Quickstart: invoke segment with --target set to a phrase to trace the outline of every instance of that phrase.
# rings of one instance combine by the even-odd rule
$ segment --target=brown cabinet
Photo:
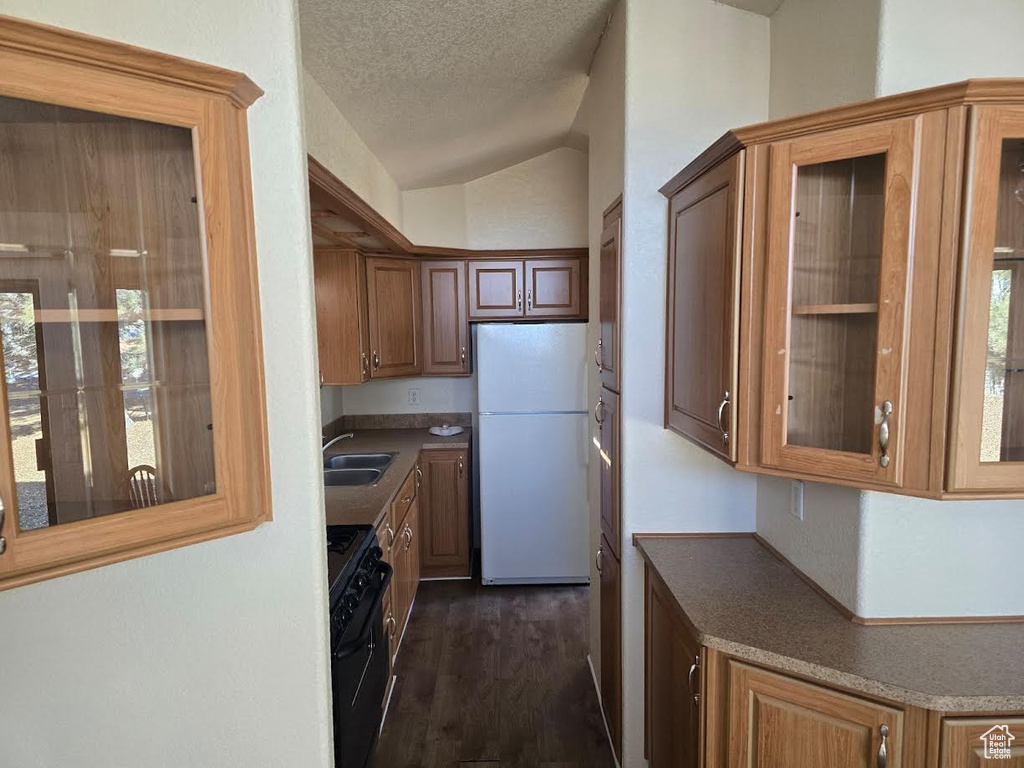
[[[944,719],[941,727],[940,768],[1024,768],[1024,718],[954,717]]]
[[[461,260],[423,262],[421,269],[423,320],[423,375],[453,376],[468,375],[471,369],[470,355],[469,322],[467,309],[466,262]]]
[[[616,757],[621,756],[622,722],[622,682],[621,579],[619,560],[611,553],[611,548],[603,535],[597,557],[600,574],[600,684],[602,709]]]
[[[620,359],[621,271],[621,197],[604,212],[603,227],[600,243],[599,286],[599,338],[594,360],[601,378],[602,387],[620,393]]]
[[[740,152],[693,179],[662,188],[669,197],[669,223],[668,300],[665,425],[728,462],[736,461],[735,441],[730,438],[730,423],[734,420],[738,370],[739,318],[740,234],[744,152]]]
[[[396,632],[399,639],[403,636],[420,581],[420,557],[418,499],[414,499],[398,531],[395,547],[395,577],[398,581],[397,590],[397,603],[395,607],[397,626]]]
[[[595,419],[598,424],[600,492],[601,530],[609,545],[612,554],[617,558],[621,558],[621,524],[620,501],[621,497],[620,484],[621,471],[620,462],[620,430],[619,395],[609,390],[602,388],[595,411]]]
[[[422,578],[470,577],[469,502],[469,475],[468,452],[464,450],[428,450],[421,453],[422,484],[419,491],[420,541]]]
[[[371,351],[371,379],[419,375],[422,369],[421,352],[421,328],[420,265],[416,260],[366,257],[366,272],[369,340]]]
[[[563,259],[529,260],[525,262],[526,296],[526,317],[563,318],[579,317],[582,313],[581,308],[584,304],[583,293],[586,287],[582,278],[581,259]]]
[[[524,261],[471,261],[468,266],[469,276],[469,317],[474,320],[507,319],[523,317],[523,285]]]
[[[738,768],[788,768],[799,765],[827,765],[836,768],[876,768],[883,765],[898,768],[903,765],[903,712],[898,709],[770,672],[735,661],[729,661],[729,701],[728,712],[730,756],[729,764]]]
[[[324,247],[314,252],[314,279],[321,386],[361,384],[369,379],[371,355],[367,322],[367,300],[364,256],[357,251]]]
[[[671,595],[662,581],[648,571],[646,575],[645,647],[646,733],[647,756],[651,768],[696,768],[700,765],[701,677],[700,644],[682,619]]]

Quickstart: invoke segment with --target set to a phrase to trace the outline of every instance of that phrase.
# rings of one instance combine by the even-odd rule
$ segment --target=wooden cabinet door
[[[453,376],[469,374],[470,370],[470,358],[469,325],[467,307],[466,262],[460,260],[423,262],[421,269],[421,277],[423,297],[423,375]]]
[[[469,280],[469,315],[471,320],[478,320],[520,318],[524,316],[523,303],[524,282],[523,277],[524,262],[520,260],[508,261],[472,261],[468,262]]]
[[[314,278],[321,385],[350,385],[363,383],[370,378],[370,355],[367,322],[367,300],[364,255],[352,250],[318,249],[314,253]]]
[[[404,573],[404,591],[403,614],[401,621],[401,628],[403,632],[418,589],[421,565],[420,554],[419,507],[419,499],[415,497],[407,514],[399,543],[402,549],[402,561]]]
[[[942,194],[940,189],[921,190],[914,180],[922,145],[919,116],[837,130],[770,144],[768,221],[762,385],[762,463],[767,466],[812,475],[895,486],[902,484],[907,337],[909,322],[909,279],[913,261],[912,244],[918,194]]]
[[[376,379],[418,375],[422,368],[420,355],[421,337],[420,264],[414,260],[368,257],[366,261],[369,339],[371,348],[371,378]]]
[[[601,548],[598,553],[600,577],[600,672],[601,704],[616,756],[621,756],[622,700],[621,594],[620,568],[618,560],[611,554],[611,549],[606,539],[602,536]]]
[[[600,242],[599,287],[599,317],[600,335],[595,356],[603,387],[620,393],[620,337],[621,285],[620,280],[621,214],[607,224],[602,233]]]
[[[700,731],[702,696],[700,645],[680,617],[673,598],[659,577],[646,567],[646,630],[645,634],[646,662],[646,732],[650,768],[698,768],[700,753]]]
[[[420,454],[423,479],[419,494],[420,534],[422,573],[424,577],[458,577],[470,575],[469,528],[469,472],[466,450],[429,450]]]
[[[1020,490],[1024,485],[1024,347],[1024,264],[1020,261],[1024,248],[1024,208],[1019,200],[1024,158],[1024,108],[972,106],[971,124],[973,155],[968,164],[972,175],[967,187],[970,199],[964,208],[968,212],[963,229],[966,239],[961,288],[959,340],[953,391],[953,413],[948,491],[981,491]]]
[[[581,260],[577,258],[562,259],[529,260],[525,262],[526,292],[526,317],[579,317],[583,312],[582,279]]]
[[[828,766],[832,768],[876,768],[880,764],[879,755],[884,745],[888,768],[901,768],[904,720],[903,711],[882,704],[858,698],[734,661],[729,661],[729,764],[734,768],[792,768],[796,766]]]
[[[620,504],[620,428],[619,395],[609,390],[602,388],[598,403],[595,409],[595,419],[598,423],[600,447],[599,460],[601,527],[613,555],[617,558],[621,557],[620,547],[621,529]]]
[[[744,152],[739,152],[694,180],[670,198],[666,388],[666,426],[727,461],[736,462],[736,441],[729,424],[735,424],[735,401],[738,374],[739,268],[741,241]]]
[[[1024,768],[1024,718],[946,718],[941,723],[940,768]]]

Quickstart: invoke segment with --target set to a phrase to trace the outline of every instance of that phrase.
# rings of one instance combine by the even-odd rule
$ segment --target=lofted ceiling
[[[499,170],[565,144],[574,118],[587,87],[590,64],[615,0],[514,0],[299,0],[303,62],[308,70],[403,189],[409,189],[463,182]]]

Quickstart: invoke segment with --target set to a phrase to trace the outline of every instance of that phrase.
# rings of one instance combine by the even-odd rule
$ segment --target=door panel
[[[423,374],[450,376],[468,374],[470,370],[470,352],[466,286],[466,261],[444,261],[440,262],[427,262],[422,265],[423,315]]]
[[[367,322],[367,305],[365,263],[363,255],[353,250],[319,249],[314,252],[314,277],[320,370],[322,385],[345,385],[360,384],[370,378],[370,355]]]
[[[621,558],[620,478],[621,474],[620,459],[620,428],[619,395],[606,389],[602,389],[598,405],[595,410],[595,419],[598,423],[600,448],[599,453],[601,527],[614,557]]]
[[[941,727],[940,768],[1024,768],[1024,718],[945,718]]]
[[[421,453],[423,480],[419,494],[421,525],[420,539],[423,575],[427,577],[470,576],[468,482],[469,470],[466,451],[432,450]]]
[[[480,320],[523,317],[524,263],[520,261],[469,261],[469,285],[470,319]]]
[[[599,267],[600,285],[599,319],[600,327],[599,347],[596,353],[596,360],[603,387],[620,393],[620,332],[621,292],[620,278],[621,215],[604,228],[600,243],[600,263]]]
[[[902,452],[909,279],[913,257],[911,247],[917,190],[915,177],[920,146],[920,116],[839,130],[770,145],[769,227],[764,330],[762,460],[768,466],[806,473],[899,486],[902,482]]]
[[[729,425],[736,423],[735,410],[738,368],[738,332],[740,235],[744,152],[740,152],[698,178],[670,199],[669,305],[666,416],[666,425],[727,461],[736,461],[736,441]]]
[[[420,347],[421,342],[420,277],[420,264],[411,260],[368,257],[366,262],[369,321],[369,334],[371,349],[371,377],[375,379],[417,375],[421,372]]]
[[[525,261],[526,287],[526,317],[579,317],[582,311],[581,268],[581,259],[548,259]]]
[[[616,756],[621,756],[622,703],[621,590],[620,573],[618,560],[610,554],[610,547],[602,535],[602,551],[598,556],[600,561],[600,640],[601,644],[600,671],[601,704]]]

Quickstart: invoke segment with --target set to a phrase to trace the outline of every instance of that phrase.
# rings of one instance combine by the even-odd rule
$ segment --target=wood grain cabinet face
[[[1024,768],[1024,718],[993,718],[965,717],[961,718],[945,718],[941,725],[940,768]]]
[[[600,684],[603,712],[610,734],[615,756],[621,756],[622,711],[621,584],[619,561],[611,553],[611,547],[602,534],[602,544],[598,556],[600,564]]]
[[[970,213],[964,226],[966,242],[961,301],[960,358],[957,362],[954,389],[954,431],[951,442],[951,470],[948,482],[951,491],[998,491],[1024,488],[1024,269],[1021,257],[1024,252],[1024,137],[1024,108],[982,107],[972,109],[973,157],[968,165],[974,171],[967,188],[970,198],[966,208]]]
[[[423,375],[457,376],[469,374],[471,366],[470,359],[469,323],[467,310],[466,261],[452,261],[424,262],[421,273],[423,298]]]
[[[762,464],[780,469],[893,486],[902,482],[907,342],[912,238],[918,191],[915,176],[920,148],[920,116],[825,132],[770,145],[768,227],[762,384]]]
[[[379,379],[421,374],[421,331],[420,264],[414,260],[368,257],[366,261],[369,335],[371,350],[371,379]]]
[[[469,274],[469,283],[470,319],[477,320],[520,318],[524,316],[524,262],[520,260],[513,261],[470,261],[468,266]]]
[[[270,514],[264,387],[245,109],[226,81],[245,82],[251,98],[259,91],[241,75],[3,17],[0,23],[0,164],[5,169],[0,201],[0,315],[3,325],[0,460],[0,589],[253,528]],[[169,85],[158,72],[172,71],[181,76]]]
[[[367,300],[364,256],[355,250],[319,249],[314,252],[314,280],[321,384],[327,386],[360,384],[370,379],[370,353],[367,320]]]
[[[790,768],[794,766],[829,766],[833,768],[877,768],[883,741],[883,725],[886,730],[885,747],[888,768],[900,768],[903,764],[903,712],[879,703],[861,699],[730,660],[729,665],[729,722],[730,766],[737,768]]]
[[[470,577],[469,512],[469,470],[467,450],[428,450],[421,453],[422,484],[419,493],[421,526],[420,541],[423,577]]]
[[[564,259],[530,260],[525,262],[526,291],[526,317],[576,317],[581,315],[583,307],[581,273],[581,259]]]
[[[621,522],[620,501],[621,497],[620,482],[621,473],[620,458],[620,428],[619,395],[606,389],[602,388],[595,411],[600,447],[599,460],[601,528],[614,557],[621,558]]]
[[[744,152],[739,153],[689,183],[670,198],[666,391],[666,426],[726,460],[735,463],[736,454],[734,429],[738,370],[739,270]]]
[[[598,348],[595,352],[595,361],[601,377],[602,386],[615,392],[620,392],[620,336],[621,286],[620,274],[621,264],[621,204],[617,214],[607,221],[601,236],[599,274],[600,279],[599,294],[599,318],[600,332]]]

